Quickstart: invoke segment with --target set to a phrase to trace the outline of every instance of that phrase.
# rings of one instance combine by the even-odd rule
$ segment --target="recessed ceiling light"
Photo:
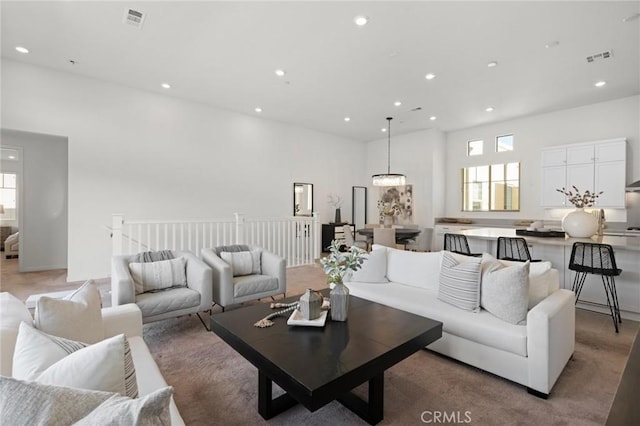
[[[497,66],[498,64],[498,62],[496,61],[490,61],[487,65],[487,67],[491,68]]]
[[[436,120],[438,118],[435,116],[431,116],[429,119],[432,121]]]
[[[16,156],[12,155],[9,155],[8,158],[14,160],[12,159],[16,159]]]
[[[387,128],[382,128],[381,130],[382,132],[386,132],[387,130]]]
[[[275,74],[280,77],[282,77],[286,74],[285,70],[280,69],[276,69],[278,70],[275,70]]]
[[[169,89],[171,88],[170,84],[166,83],[162,83],[161,86],[161,87],[165,89]]]
[[[366,16],[362,15],[357,15],[359,16],[354,17],[353,21],[356,25],[361,27],[367,24],[368,23],[368,19]]]
[[[431,80],[435,78],[436,76],[436,75],[432,73],[429,73],[425,75],[425,77],[427,80]]]
[[[400,101],[395,101],[394,104],[394,106],[398,107],[402,105],[402,102]]]
[[[21,46],[17,46],[16,48],[15,46],[15,50],[21,53],[25,54],[29,53],[29,50],[26,48]]]
[[[349,122],[351,120],[350,117],[344,117],[344,121],[347,122]]]
[[[606,81],[599,81],[594,84],[597,87],[602,87],[606,85],[607,84]]]
[[[260,113],[262,112],[262,108],[258,107],[256,107],[255,110],[255,112]]]
[[[494,111],[494,108],[492,107],[488,107],[484,110],[487,112],[491,112]]]
[[[548,49],[557,47],[559,44],[559,42],[557,41],[551,41],[545,45],[545,49],[546,48]]]

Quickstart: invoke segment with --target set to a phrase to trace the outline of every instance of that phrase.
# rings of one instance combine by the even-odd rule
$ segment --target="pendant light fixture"
[[[402,174],[390,173],[390,149],[391,127],[391,123],[392,117],[387,117],[388,123],[387,129],[388,139],[388,168],[386,174],[376,174],[372,176],[373,184],[375,186],[404,186],[406,181],[406,177]]]

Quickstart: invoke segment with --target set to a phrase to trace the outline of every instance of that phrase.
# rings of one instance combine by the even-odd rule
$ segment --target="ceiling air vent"
[[[587,62],[590,63],[601,60],[610,58],[614,55],[613,54],[612,50],[609,50],[602,52],[592,55],[586,57]]]
[[[133,9],[125,8],[123,23],[133,26],[138,29],[141,29],[144,22],[145,16],[142,12]]]

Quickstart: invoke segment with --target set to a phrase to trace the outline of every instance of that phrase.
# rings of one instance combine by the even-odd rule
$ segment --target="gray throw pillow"
[[[512,324],[522,324],[525,322],[528,310],[529,288],[529,270],[530,266],[529,262],[506,266],[499,261],[495,260],[490,262],[483,267],[481,290],[481,306],[495,316],[503,320]]]

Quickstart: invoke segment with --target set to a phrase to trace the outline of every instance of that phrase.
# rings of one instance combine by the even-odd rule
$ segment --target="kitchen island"
[[[587,242],[608,244],[613,247],[618,268],[622,269],[622,274],[615,279],[622,319],[640,320],[640,237],[628,236],[594,236],[590,238],[546,237],[516,235],[516,229],[498,228],[478,228],[458,231],[466,236],[472,252],[487,252],[496,255],[497,237],[523,237],[527,242],[532,258],[550,261],[554,268],[558,269],[561,288],[572,289],[574,272],[568,269],[573,242]],[[589,275],[582,291],[578,307],[592,310],[604,313],[608,313],[603,285],[600,276],[594,275]]]

